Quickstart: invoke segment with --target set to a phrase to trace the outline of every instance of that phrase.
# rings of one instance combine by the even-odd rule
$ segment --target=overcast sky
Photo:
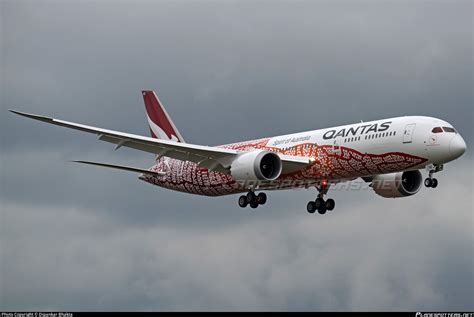
[[[470,310],[474,310],[473,127],[473,3],[469,1],[315,1],[311,2],[177,1],[158,2],[62,1],[0,1],[1,158],[0,207],[0,310]],[[369,190],[331,190],[328,195],[336,200],[336,209],[323,216],[306,212],[306,202],[315,198],[316,190],[269,192],[267,205],[254,210],[238,208],[236,196],[209,198],[168,191],[139,181],[134,174],[75,165],[69,160],[86,159],[145,167],[152,165],[154,156],[125,148],[115,152],[112,145],[97,141],[95,137],[21,118],[6,112],[10,108],[122,131],[149,135],[140,89],[155,89],[187,142],[210,145],[403,115],[426,115],[441,118],[453,124],[466,140],[468,152],[436,176],[441,184],[435,189],[422,188],[416,196],[399,199],[383,199]]]

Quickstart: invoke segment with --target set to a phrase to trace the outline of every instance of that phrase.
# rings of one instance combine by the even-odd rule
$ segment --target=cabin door
[[[407,124],[404,131],[403,138],[403,143],[412,143],[413,134],[416,126],[416,124],[414,123],[410,124]]]

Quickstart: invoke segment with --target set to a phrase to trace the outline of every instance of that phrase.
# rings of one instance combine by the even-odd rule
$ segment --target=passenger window
[[[450,127],[443,127],[443,129],[445,132],[452,133],[456,133],[455,129]]]
[[[436,127],[432,129],[432,133],[440,133],[444,131],[440,128],[442,127]]]

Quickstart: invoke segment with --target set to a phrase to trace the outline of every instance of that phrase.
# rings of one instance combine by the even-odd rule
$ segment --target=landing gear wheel
[[[332,211],[334,209],[335,205],[335,201],[332,199],[328,199],[326,202],[326,206],[325,206],[328,211]]]
[[[443,165],[441,164],[431,164],[425,167],[428,172],[428,178],[425,179],[424,184],[427,187],[435,188],[438,186],[438,182],[436,178],[433,178],[433,174],[439,172],[443,170]]]
[[[315,212],[317,208],[316,209],[315,202],[311,201],[309,203],[308,201],[307,207],[307,211],[312,214],[313,213]]]
[[[317,198],[315,201],[315,206],[317,210],[318,208],[318,210],[323,206],[325,206],[325,202],[324,199],[320,198]]]
[[[317,210],[319,214],[324,214],[328,211],[334,210],[335,206],[335,201],[332,199],[324,200],[324,195],[326,195],[330,186],[327,180],[322,180],[320,185],[316,187],[319,193],[316,199],[313,203],[312,201],[308,202],[307,206],[307,210],[309,213],[313,213]]]
[[[245,195],[243,195],[239,197],[238,203],[241,208],[243,208],[247,207],[248,203],[247,196]]]
[[[324,205],[319,208],[318,209],[318,213],[321,214],[325,214],[327,209],[326,210],[326,206]]]
[[[258,204],[263,205],[266,203],[267,199],[267,197],[265,193],[262,192],[257,195],[256,200]]]
[[[250,207],[254,209],[258,207],[260,205],[256,202],[250,202]]]
[[[256,202],[257,198],[257,197],[254,192],[250,191],[251,192],[248,192],[246,196],[247,200],[247,202],[251,204],[252,202]]]

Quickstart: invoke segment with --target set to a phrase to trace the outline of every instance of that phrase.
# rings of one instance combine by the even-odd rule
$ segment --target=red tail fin
[[[162,105],[154,91],[148,90],[144,90],[142,93],[147,112],[147,116],[149,124],[151,135],[154,138],[169,140],[185,143],[183,138],[169,116],[165,109]]]

